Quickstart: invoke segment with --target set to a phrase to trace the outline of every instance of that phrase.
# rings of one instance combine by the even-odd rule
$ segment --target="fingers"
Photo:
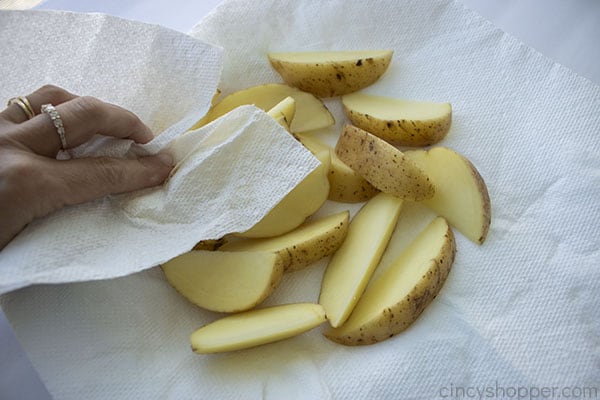
[[[144,157],[130,160],[109,158],[92,158],[53,162],[54,175],[60,177],[60,186],[59,190],[62,194],[62,201],[64,205],[78,204],[108,195],[122,193],[159,185],[167,178],[173,166],[173,159],[166,152],[157,155]]]
[[[49,104],[58,105],[77,97],[77,96],[59,87],[52,85],[46,85],[26,96],[29,103],[34,114],[39,114],[42,104]],[[27,121],[28,117],[24,111],[16,104],[12,104],[0,113],[0,118],[13,123],[21,123]]]
[[[82,96],[73,98],[56,106],[56,110],[61,118],[65,133],[65,137],[68,148],[76,147],[84,143],[97,134],[132,140],[138,143],[146,143],[154,138],[153,133],[135,114],[118,106],[104,102],[93,97]],[[61,140],[49,115],[41,114],[18,125],[18,132],[15,139],[36,153],[45,156],[54,157],[62,147]]]

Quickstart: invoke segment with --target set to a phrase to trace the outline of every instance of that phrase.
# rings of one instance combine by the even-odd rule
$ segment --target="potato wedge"
[[[481,244],[485,241],[489,230],[491,219],[491,203],[486,184],[477,169],[467,158],[448,148],[442,147],[436,147],[429,150],[412,150],[404,153],[410,159],[429,176],[436,188],[435,196],[422,202],[439,215],[445,217],[449,223],[473,242]]]
[[[386,340],[409,327],[438,294],[446,279],[453,263],[456,249],[452,231],[444,219],[438,216],[428,225],[384,273],[371,283],[358,302],[349,318],[341,327],[330,329],[324,333],[326,337],[336,342],[347,345],[366,345]]]
[[[402,207],[402,200],[394,196],[383,193],[380,193],[366,203],[352,219],[345,241],[331,258],[323,277],[319,302],[325,308],[328,320],[333,327],[338,327],[347,319],[366,286],[388,243],[395,227]]]
[[[286,83],[319,97],[330,97],[344,95],[364,88],[372,84],[380,78],[388,68],[393,54],[393,50],[367,50],[365,51],[332,51],[310,52],[285,52],[269,53],[268,57],[271,64]]]
[[[247,239],[230,242],[220,247],[219,251],[267,251],[276,253],[282,260],[285,272],[299,270],[335,252],[346,237],[349,223],[349,212],[345,211],[307,222],[290,232],[273,238],[255,239]]]
[[[391,194],[403,199],[418,201],[433,197],[435,189],[427,175],[412,161],[396,148],[385,141],[359,128],[349,125],[345,125],[335,148],[336,153],[343,162],[356,171],[375,187],[385,193]]]
[[[260,238],[277,236],[290,231],[303,223],[307,217],[316,212],[323,204],[327,199],[329,192],[329,182],[327,178],[330,164],[330,153],[325,151],[314,155],[321,161],[321,165],[314,170],[279,202],[269,213],[254,226],[246,232],[235,234],[238,236],[250,238]]]
[[[237,312],[250,309],[259,304],[270,295],[279,284],[283,273],[283,265],[280,258],[269,252],[246,252],[228,253],[216,251],[204,251],[200,250],[185,253],[163,264],[162,269],[169,283],[182,295],[194,304],[208,310],[220,312]]]
[[[320,151],[326,150],[330,151],[331,161],[328,177],[330,185],[330,189],[328,199],[336,202],[349,203],[355,203],[367,201],[380,192],[359,174],[340,160],[332,147],[306,134],[297,134],[296,137],[302,144],[314,154]]]
[[[207,124],[239,106],[252,104],[261,109],[268,111],[288,96],[294,98],[296,107],[294,118],[290,126],[290,131],[294,133],[307,131],[324,128],[334,124],[334,118],[321,100],[309,93],[304,92],[296,88],[282,84],[266,84],[252,87],[237,91],[225,97],[209,110],[205,117],[196,123],[191,129],[196,129]]]
[[[290,125],[293,119],[295,112],[295,102],[294,97],[288,96],[269,110],[267,113],[269,115],[278,123],[289,131],[290,129]]]
[[[377,136],[392,144],[400,146],[428,146],[438,142],[446,136],[451,126],[452,110],[450,103],[443,103],[421,102],[370,95],[362,93],[353,93],[342,97],[343,110],[352,124]]]
[[[193,333],[190,338],[191,345],[194,352],[201,354],[224,352],[245,349],[293,337],[318,326],[326,320],[323,308],[319,304],[303,303],[296,303],[276,306],[267,308],[253,310],[229,316],[204,326]]]

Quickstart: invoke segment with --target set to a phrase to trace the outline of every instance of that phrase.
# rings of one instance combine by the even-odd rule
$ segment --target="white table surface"
[[[597,40],[600,36],[600,0],[460,0],[469,8],[473,9],[499,27],[545,55],[600,85],[600,45]],[[36,7],[40,9],[53,9],[83,12],[100,12],[140,21],[159,24],[186,33],[205,15],[221,1],[215,0],[187,1],[183,0],[49,0]],[[0,400],[47,400],[51,398],[15,337],[4,315],[0,309]]]

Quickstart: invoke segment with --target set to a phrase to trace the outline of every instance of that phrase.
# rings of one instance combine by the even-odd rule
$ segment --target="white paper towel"
[[[266,51],[316,49],[393,48],[396,52],[389,72],[367,91],[384,95],[453,102],[453,127],[443,143],[470,157],[486,180],[492,201],[492,226],[486,244],[478,247],[456,232],[458,253],[451,273],[439,296],[409,330],[383,343],[354,349],[328,342],[318,329],[288,341],[230,354],[199,356],[189,350],[188,334],[201,325],[220,316],[192,307],[169,287],[159,270],[153,269],[115,280],[29,288],[3,296],[3,308],[52,394],[58,399],[154,398],[159,399],[205,398],[210,399],[402,399],[463,398],[497,398],[540,397],[547,387],[555,397],[600,386],[600,238],[598,234],[600,186],[600,88],[523,45],[453,1],[268,1],[226,1],[194,29],[193,36],[224,47],[222,86],[226,92],[257,83],[280,81],[265,60]],[[316,301],[326,260],[311,268],[290,274],[266,304],[299,301]],[[382,267],[408,242],[411,233],[426,223],[431,214],[417,204],[406,204]],[[344,120],[336,99],[327,101],[340,125]],[[344,209],[343,205],[328,203],[321,213]],[[322,133],[332,140],[335,133]]]
[[[101,137],[73,151],[77,156],[94,155],[126,156],[153,153],[167,149],[176,160],[176,172],[160,187],[102,199],[62,210],[32,223],[0,252],[0,293],[37,283],[57,283],[117,277],[153,267],[190,249],[201,239],[218,238],[228,233],[247,230],[257,222],[316,165],[316,160],[284,130],[263,112],[252,107],[245,107],[199,130],[181,135],[206,112],[218,84],[221,65],[221,50],[180,33],[155,26],[136,23],[106,16],[37,12],[9,12],[0,14],[0,42],[8,42],[0,48],[3,62],[0,68],[0,75],[7,79],[0,89],[0,99],[28,93],[45,83],[62,85],[76,93],[94,95],[133,110],[160,135],[149,144],[136,145],[129,141]],[[40,39],[31,32],[44,32]]]

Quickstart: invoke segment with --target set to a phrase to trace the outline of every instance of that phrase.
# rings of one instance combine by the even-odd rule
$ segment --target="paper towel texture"
[[[456,231],[458,252],[452,271],[439,296],[409,330],[387,341],[373,346],[349,348],[326,341],[319,329],[283,342],[230,354],[199,356],[189,350],[188,336],[194,329],[220,316],[192,307],[168,285],[157,268],[116,280],[28,288],[3,297],[3,307],[51,393],[60,399],[156,398],[281,399],[424,399],[457,397],[456,389],[476,388],[497,398],[515,398],[519,386],[533,395],[536,388],[580,389],[600,386],[600,235],[600,209],[597,202],[600,197],[600,88],[530,49],[453,1],[271,1],[226,1],[191,32],[196,37],[224,48],[223,91],[280,80],[265,60],[267,51],[366,48],[392,48],[396,52],[389,72],[367,92],[384,95],[453,103],[453,127],[443,143],[470,158],[487,182],[492,202],[492,226],[485,245],[475,246]],[[317,300],[325,260],[308,269],[289,274],[267,304]],[[383,268],[432,215],[418,204],[406,203],[389,251],[380,264]],[[340,125],[344,120],[336,98],[327,102]],[[321,214],[346,208],[343,204],[327,203]],[[321,133],[333,141],[335,132]]]
[[[39,12],[7,12],[0,14],[0,53],[2,61],[0,73],[6,80],[0,89],[0,99],[28,93],[46,83],[58,84],[75,93],[93,95],[132,110],[160,135],[149,144],[137,146],[130,141],[99,137],[73,151],[76,156],[103,155],[122,157],[168,150],[177,162],[175,174],[161,187],[118,196],[111,196],[60,211],[32,223],[3,250],[0,256],[0,293],[37,283],[57,283],[117,277],[153,267],[190,249],[201,239],[218,238],[228,233],[247,230],[257,222],[316,165],[316,160],[284,130],[263,112],[251,107],[243,108],[199,130],[181,135],[207,111],[218,83],[221,66],[221,50],[180,33],[156,26],[132,22],[106,16]]]

